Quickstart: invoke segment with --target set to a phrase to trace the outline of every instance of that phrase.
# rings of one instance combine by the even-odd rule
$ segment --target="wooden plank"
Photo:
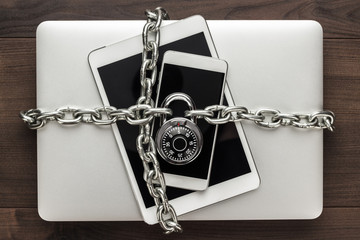
[[[359,207],[360,205],[360,174],[358,173],[352,174],[354,173],[339,173],[341,174],[332,173],[326,174],[325,172],[324,177],[324,206],[328,207],[332,207],[343,206],[350,207],[354,206]]]
[[[0,39],[0,114],[2,122],[0,126],[1,137],[0,142],[0,207],[36,207],[36,135],[34,131],[27,130],[23,123],[17,117],[19,111],[35,107],[35,39]],[[324,206],[360,206],[360,196],[359,192],[360,180],[360,165],[358,159],[359,154],[360,132],[357,117],[359,110],[360,71],[359,67],[360,45],[360,40],[326,40],[324,46],[325,107],[334,111],[337,115],[336,126],[336,133],[325,132],[324,185]]]
[[[359,238],[360,228],[360,208],[329,208],[324,210],[323,214],[317,220],[270,221],[213,221],[181,222],[184,229],[183,234],[173,234],[168,239],[194,239],[198,240],[247,239],[272,239],[276,240],[287,239],[299,239],[303,240],[310,239],[323,239],[332,240],[345,239],[350,240]],[[0,237],[2,240],[13,239],[35,239],[39,240],[44,239],[91,239],[95,240],[99,239],[155,239],[168,238],[163,235],[160,227],[156,225],[150,226],[142,222],[73,222],[61,223],[45,222],[39,218],[35,209],[9,208],[11,209],[0,209]]]
[[[2,0],[0,4],[0,37],[34,37],[36,28],[39,23],[46,20],[102,20],[145,19],[143,13],[145,9],[152,9],[160,5],[168,10],[172,19],[180,19],[197,14],[203,15],[207,19],[235,19],[254,20],[261,19],[276,20],[309,19],[319,21],[323,26],[326,38],[360,38],[360,28],[359,13],[360,1],[355,1],[337,0],[328,2],[324,0],[286,1],[279,0],[273,1],[264,0],[256,1],[249,0],[241,1],[234,0],[222,1],[215,1],[211,0],[203,1],[180,1],[172,0],[153,3],[148,1],[134,0],[128,1],[108,0],[110,1],[84,0],[42,1],[32,0],[22,1]]]
[[[360,129],[358,117],[360,110],[360,40],[325,40],[324,45],[324,96],[325,108],[333,110],[336,114],[336,128],[335,133],[325,132],[324,141],[324,202],[325,206],[360,206],[360,162],[358,161],[360,154]]]
[[[360,206],[360,200],[359,196],[360,190],[360,162],[358,161],[360,152],[360,128],[357,117],[360,110],[360,64],[360,40],[344,40],[340,41],[336,40],[326,40],[324,43],[324,89],[325,107],[334,110],[336,114],[336,129],[334,133],[325,132],[324,141],[324,206]]]
[[[15,207],[36,207],[37,202],[36,175],[36,132],[28,130],[18,117],[19,111],[35,107],[35,101],[36,95],[35,86],[35,39],[0,39],[0,113],[1,119],[0,132],[0,207],[10,206]]]

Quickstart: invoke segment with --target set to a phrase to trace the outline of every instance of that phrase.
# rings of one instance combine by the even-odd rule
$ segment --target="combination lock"
[[[161,126],[156,135],[156,144],[158,152],[163,159],[171,164],[180,165],[185,165],[196,159],[196,157],[200,154],[203,144],[203,137],[199,128],[196,124],[196,119],[194,116],[191,120],[183,117],[176,117],[169,120],[163,117],[160,121]],[[190,110],[195,110],[195,105],[191,97],[183,93],[174,93],[167,96],[162,103],[162,107],[167,108],[171,102],[180,100],[186,102]]]

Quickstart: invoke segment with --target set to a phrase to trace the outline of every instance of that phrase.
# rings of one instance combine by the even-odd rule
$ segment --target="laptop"
[[[217,20],[208,23],[219,57],[226,60],[230,66],[228,72],[228,84],[236,105],[242,105],[251,110],[274,108],[284,113],[311,113],[322,109],[323,98],[322,45],[322,27],[315,21],[231,21]],[[53,122],[37,132],[38,164],[38,213],[44,220],[53,221],[137,221],[142,219],[135,199],[111,128],[82,124],[68,128]],[[242,122],[262,183],[258,189],[180,216],[184,220],[238,220],[261,219],[313,219],[321,214],[323,206],[323,133],[317,130],[306,130],[287,127],[272,130],[261,128],[250,122]],[[51,111],[63,106],[69,106],[83,108],[94,108],[102,105],[102,103],[87,60],[88,54],[93,50],[140,34],[145,21],[54,21],[41,24],[37,31],[37,107],[46,111]]]

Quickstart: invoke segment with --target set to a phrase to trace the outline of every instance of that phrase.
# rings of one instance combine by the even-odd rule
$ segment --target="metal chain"
[[[139,134],[136,140],[137,150],[144,166],[144,174],[149,192],[154,199],[157,209],[156,215],[160,226],[165,230],[165,234],[176,232],[182,232],[182,228],[178,221],[176,211],[169,202],[166,193],[166,186],[164,176],[160,168],[157,156],[155,143],[151,135],[151,124],[154,118],[172,114],[172,110],[168,108],[155,108],[152,96],[152,90],[157,78],[157,63],[159,55],[160,33],[160,27],[163,19],[169,19],[167,12],[162,8],[158,7],[154,11],[146,10],[145,13],[148,19],[144,26],[142,35],[143,43],[142,64],[140,70],[140,77],[141,91],[137,104],[123,109],[118,109],[114,107],[108,106],[91,109],[85,109],[69,107],[60,108],[54,111],[49,112],[45,112],[39,109],[32,109],[20,112],[20,117],[27,125],[31,129],[39,129],[45,126],[49,121],[55,121],[63,125],[75,125],[81,123],[88,123],[98,125],[110,125],[118,121],[125,121],[131,125],[139,125]],[[263,109],[253,112],[242,106],[234,106],[215,105],[209,106],[204,109],[191,110],[185,111],[185,116],[189,117],[202,118],[210,124],[223,124],[245,120],[253,122],[259,126],[266,128],[276,128],[282,126],[292,126],[298,128],[312,128],[334,130],[335,114],[330,111],[320,111],[309,114],[293,114],[283,113],[274,109]]]
[[[38,109],[32,109],[20,112],[20,118],[27,124],[30,129],[38,129],[43,127],[50,121],[55,121],[63,125],[75,125],[81,123],[88,123],[98,125],[109,125],[122,120],[126,121],[130,124],[143,126],[148,124],[152,121],[154,117],[168,116],[172,116],[172,110],[168,108],[155,108],[145,104],[132,105],[127,109],[117,109],[114,107],[101,107],[92,109],[62,108],[49,112],[44,112]],[[309,128],[334,130],[335,114],[330,111],[320,111],[308,114],[297,114],[283,113],[274,109],[263,109],[253,112],[242,106],[233,106],[215,105],[207,107],[205,110],[198,109],[185,111],[185,117],[195,117],[198,119],[203,119],[209,123],[214,125],[219,124],[225,124],[231,122],[236,122],[244,120],[253,122],[261,127],[268,128],[277,128],[281,126],[290,126],[298,128]]]
[[[152,97],[152,90],[157,78],[157,63],[159,55],[160,35],[160,27],[163,19],[170,19],[167,13],[163,8],[157,7],[154,12],[146,9],[147,22],[144,27],[142,37],[143,43],[142,64],[140,70],[140,77],[141,91],[140,96],[137,102],[142,107],[144,111],[138,111],[134,114],[138,122],[145,122],[139,126],[139,134],[136,141],[137,150],[143,162],[144,170],[144,174],[148,189],[155,202],[157,209],[156,215],[160,226],[166,231],[163,233],[168,234],[174,232],[182,232],[182,227],[178,222],[177,215],[174,208],[169,202],[167,197],[165,180],[158,161],[155,143],[151,135],[151,123],[154,115],[163,114],[171,114],[171,109],[155,109]]]
[[[309,114],[296,114],[282,113],[278,110],[274,109],[261,109],[254,112],[250,111],[245,107],[241,106],[212,105],[207,107],[203,110],[189,110],[185,111],[185,116],[190,117],[202,118],[210,124],[222,124],[244,120],[252,121],[259,126],[266,128],[277,128],[281,126],[292,126],[298,128],[308,128],[327,129],[334,132],[335,126],[334,128],[335,115],[333,112],[325,110],[316,112]]]
[[[76,125],[80,123],[86,123],[98,125],[110,125],[118,121],[124,120],[131,125],[145,125],[150,123],[154,117],[164,116],[173,114],[170,108],[154,108],[148,105],[142,104],[134,105],[126,109],[118,109],[114,107],[100,107],[92,109],[84,109],[68,107],[64,108],[60,108],[54,111],[46,112],[36,109],[31,109],[27,111],[20,111],[20,118],[27,124],[28,128],[35,130],[44,127],[49,121],[55,121],[62,125]],[[142,118],[138,118],[137,116],[143,116]]]

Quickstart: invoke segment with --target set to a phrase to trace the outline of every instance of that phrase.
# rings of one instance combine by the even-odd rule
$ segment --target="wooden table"
[[[238,1],[234,0],[212,1],[162,1],[158,3],[144,3],[140,0],[130,1],[110,0],[106,1],[90,0],[75,0],[51,1],[31,0],[21,1],[1,0],[0,5],[0,239],[157,239],[162,238],[181,239],[360,239],[360,116],[360,1],[265,1]],[[162,235],[159,227],[148,226],[142,222],[98,222],[52,223],[41,220],[37,213],[36,146],[36,132],[28,130],[18,117],[18,111],[36,107],[36,86],[35,37],[36,25],[45,20],[76,20],[145,19],[143,13],[146,8],[154,9],[158,4],[165,7],[169,12],[172,19],[180,19],[196,14],[202,15],[207,19],[312,19],[321,23],[324,30],[324,108],[333,110],[336,114],[336,131],[332,133],[326,131],[324,137],[324,212],[317,220],[269,221],[216,221],[182,222],[185,231],[182,235],[174,234],[169,237]]]

